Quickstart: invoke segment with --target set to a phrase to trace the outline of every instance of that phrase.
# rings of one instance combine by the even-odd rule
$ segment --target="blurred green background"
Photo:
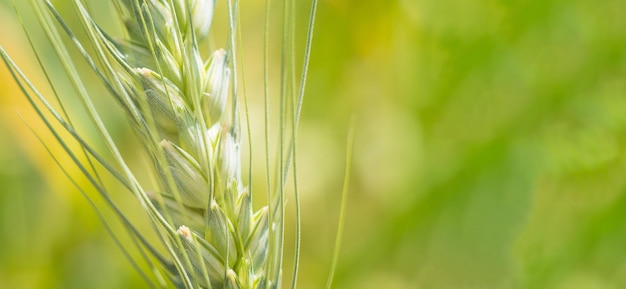
[[[351,115],[357,115],[358,126],[344,239],[334,288],[626,288],[626,27],[626,2],[617,0],[590,1],[522,0],[518,1],[406,0],[387,1],[321,0],[319,6],[308,86],[299,138],[299,177],[303,200],[303,254],[299,288],[322,288],[328,274],[338,215],[346,138]],[[17,113],[29,120],[32,114],[4,68],[0,70],[0,164],[0,288],[141,288],[143,283],[114,246],[85,200],[77,193],[22,122]],[[242,1],[242,27],[253,119],[261,126],[262,82],[260,71],[262,45],[263,1]],[[0,42],[36,80],[38,68],[8,1],[0,0]],[[308,10],[308,1],[299,2],[297,28],[302,41]],[[252,132],[257,142],[261,142],[262,132]],[[255,165],[263,168],[261,151]]]

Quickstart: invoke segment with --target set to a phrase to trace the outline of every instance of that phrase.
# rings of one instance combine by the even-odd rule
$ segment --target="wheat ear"
[[[156,134],[157,142],[154,137],[146,138],[145,146],[154,152],[155,166],[160,175],[162,191],[152,198],[162,215],[169,215],[171,224],[177,228],[176,233],[183,237],[174,248],[183,265],[178,270],[187,274],[202,287],[224,288],[242,288],[273,287],[279,280],[269,280],[265,264],[268,257],[269,223],[267,207],[252,213],[251,197],[241,180],[240,143],[236,127],[227,124],[224,119],[231,76],[226,50],[219,49],[208,60],[202,59],[197,42],[208,37],[210,17],[215,5],[212,1],[195,1],[145,2],[141,5],[128,1],[123,3],[123,15],[129,15],[125,22],[129,37],[125,42],[109,43],[103,36],[100,40],[107,46],[109,56],[117,60],[117,72],[128,94],[143,118],[153,120],[153,126],[136,128],[142,135]],[[125,58],[114,56],[120,52]]]
[[[218,49],[205,58],[199,49],[200,43],[208,38],[215,6],[215,0],[112,0],[126,36],[119,39],[111,37],[97,24],[81,0],[72,0],[89,40],[90,50],[75,35],[71,28],[49,0],[30,0],[31,5],[91,119],[114,160],[112,165],[78,133],[62,105],[60,110],[52,105],[34,86],[0,46],[0,55],[33,107],[61,145],[126,228],[150,270],[145,272],[130,258],[151,287],[218,288],[279,288],[281,284],[284,227],[283,174],[287,174],[289,161],[283,161],[282,138],[279,169],[281,194],[267,197],[269,204],[254,212],[251,193],[242,181],[240,139],[237,111],[235,64],[235,12],[238,8],[228,1],[230,32],[230,46],[228,50]],[[152,160],[158,189],[149,193],[130,169],[105,126],[62,38],[65,34],[114,99],[120,104]],[[98,164],[137,197],[151,221],[164,250],[152,244],[125,215],[106,189],[94,164]],[[299,97],[293,93],[294,137],[303,96],[311,37],[310,29]],[[62,133],[68,134],[81,145],[82,153],[70,150]],[[292,288],[296,284],[297,257]],[[232,106],[228,106],[229,95],[234,95]],[[81,161],[80,153],[85,155],[88,161]]]

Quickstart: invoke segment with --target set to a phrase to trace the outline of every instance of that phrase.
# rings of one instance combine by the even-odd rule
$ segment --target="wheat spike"
[[[151,272],[142,269],[121,245],[123,251],[151,287],[206,288],[281,288],[284,229],[284,185],[290,162],[304,89],[316,2],[314,0],[299,94],[292,93],[293,139],[285,161],[283,146],[285,128],[281,128],[278,193],[272,194],[268,180],[268,204],[253,212],[251,192],[242,179],[241,148],[236,100],[235,11],[239,5],[228,0],[229,22],[229,47],[204,54],[199,48],[208,38],[216,5],[215,0],[111,0],[124,33],[124,37],[111,37],[94,19],[82,0],[71,0],[89,40],[79,41],[74,30],[49,0],[29,0],[32,8],[91,120],[113,159],[110,163],[77,131],[61,102],[61,110],[53,105],[42,95],[0,46],[0,55],[35,110],[59,143],[127,230]],[[77,69],[66,45],[65,38],[76,49],[116,102],[120,105],[151,159],[157,185],[155,190],[148,192],[129,167],[102,121],[88,88]],[[137,197],[152,225],[160,243],[155,246],[128,218],[102,182],[94,164],[98,164]],[[300,226],[298,220],[293,285],[294,289],[297,278]],[[63,134],[67,134],[80,145],[82,152],[71,151]],[[284,94],[281,98],[281,121],[285,121]],[[90,198],[92,204],[108,228],[108,221]],[[299,200],[296,192],[296,208],[299,215]],[[118,244],[117,234],[113,231],[112,235]],[[81,161],[81,153],[88,161]],[[41,55],[34,50],[40,62]],[[266,7],[269,14],[269,1]]]
[[[114,43],[103,36],[99,39],[108,49],[109,57],[117,60],[115,71],[120,77],[127,93],[143,118],[153,120],[153,126],[137,127],[141,135],[156,135],[159,142],[153,143],[154,138],[145,138],[147,147],[154,151],[154,159],[160,160],[162,150],[165,162],[155,160],[155,166],[160,175],[162,191],[152,197],[154,205],[169,201],[169,205],[159,207],[163,215],[169,215],[178,234],[183,237],[183,248],[174,246],[180,259],[189,259],[186,265],[177,270],[187,272],[202,287],[223,288],[259,288],[279,281],[267,280],[265,263],[268,257],[268,210],[263,208],[253,214],[249,194],[241,179],[240,142],[235,133],[236,129],[224,120],[231,76],[227,52],[222,49],[216,51],[207,59],[202,59],[197,42],[207,38],[215,3],[209,0],[183,1],[127,1],[122,2],[122,14],[130,16],[124,22],[130,38]],[[151,132],[154,127],[158,133]]]

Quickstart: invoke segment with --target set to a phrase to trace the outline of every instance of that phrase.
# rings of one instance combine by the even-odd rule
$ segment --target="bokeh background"
[[[626,2],[618,0],[586,1],[527,0],[513,1],[483,0],[397,0],[391,1],[321,0],[319,6],[308,85],[299,139],[299,178],[303,202],[303,244],[300,288],[322,288],[328,275],[340,203],[347,134],[351,116],[357,117],[357,133],[343,244],[333,288],[626,288],[626,16]],[[143,288],[143,284],[105,232],[92,209],[66,179],[21,119],[35,119],[4,67],[0,70],[0,288]],[[263,1],[243,0],[242,25],[253,128],[262,122],[261,68]],[[9,1],[0,0],[0,42],[36,82],[45,81]],[[298,36],[303,42],[309,1],[298,1]],[[130,132],[125,128],[113,129],[121,139]],[[72,9],[65,1],[57,1],[62,9]],[[262,134],[252,133],[260,145]],[[253,161],[253,166],[264,167],[262,161]],[[54,56],[43,47],[43,55]],[[273,54],[274,67],[280,58]]]

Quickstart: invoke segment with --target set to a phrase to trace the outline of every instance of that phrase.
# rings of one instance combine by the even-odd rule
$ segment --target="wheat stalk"
[[[312,19],[310,24],[303,72],[298,94],[294,83],[291,103],[293,135],[288,150],[283,146],[286,117],[286,93],[281,96],[281,129],[278,194],[271,194],[268,187],[268,204],[253,213],[252,195],[242,179],[241,150],[237,95],[236,18],[239,3],[228,1],[229,25],[229,48],[216,50],[206,57],[201,53],[200,44],[208,39],[215,6],[214,0],[112,0],[126,37],[112,38],[99,26],[81,0],[72,0],[86,33],[93,53],[75,36],[75,32],[49,0],[30,0],[31,5],[91,119],[114,159],[113,163],[108,162],[75,128],[62,103],[60,109],[54,107],[34,86],[0,46],[0,54],[36,111],[68,154],[125,227],[141,254],[141,258],[129,258],[151,287],[216,288],[279,288],[281,284],[284,229],[284,185],[290,163],[294,155],[295,136],[304,89],[312,29]],[[64,33],[124,111],[151,159],[157,182],[157,190],[149,193],[129,167],[101,119],[100,114],[62,39]],[[138,198],[151,222],[164,250],[159,250],[126,216],[113,199],[100,177],[95,164],[100,165]],[[61,134],[67,133],[80,144],[82,152],[72,151]],[[295,267],[292,288],[296,285],[297,276],[300,226],[298,221]],[[144,260],[151,270],[145,270],[137,263]],[[297,213],[299,219],[299,199],[296,194]],[[311,19],[314,18],[316,2],[314,0]],[[233,96],[232,105],[228,106],[229,96]],[[81,153],[86,156],[86,162],[79,157]],[[102,209],[92,205],[99,213]],[[124,246],[125,255],[130,256]]]

